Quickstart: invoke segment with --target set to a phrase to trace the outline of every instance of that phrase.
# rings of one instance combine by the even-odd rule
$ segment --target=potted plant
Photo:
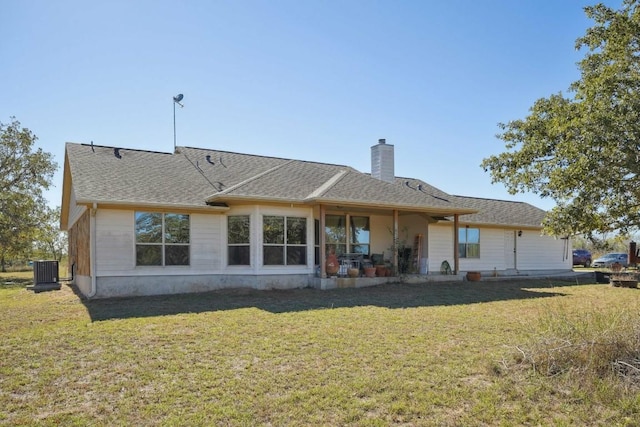
[[[466,275],[468,281],[480,281],[481,279],[481,272],[477,271],[468,271]]]
[[[340,265],[339,266],[339,261],[334,251],[332,251],[327,255],[326,262],[326,271],[327,275],[332,276],[334,276],[338,273]]]

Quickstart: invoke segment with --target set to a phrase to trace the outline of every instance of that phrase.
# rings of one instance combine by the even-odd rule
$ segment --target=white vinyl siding
[[[516,237],[517,253],[517,270],[547,270],[568,269],[572,269],[572,254],[570,244],[567,250],[567,241],[563,239],[546,236],[541,235],[539,230],[523,230],[522,236]]]
[[[485,228],[481,228],[480,234],[481,238],[480,243],[480,258],[460,258],[460,271],[485,271],[502,270],[505,268],[504,259],[504,233],[502,229]]]
[[[134,220],[134,211],[98,209],[96,212],[96,245],[97,275],[106,274],[117,271],[130,271],[135,269]]]
[[[566,249],[565,240],[541,235],[540,230],[528,230],[524,229],[520,237],[515,237],[517,267],[519,271],[551,270],[562,270],[571,269],[571,251]],[[459,271],[480,271],[491,272],[495,269],[499,272],[513,267],[513,236],[519,230],[499,228],[485,228],[479,227],[481,235],[481,258],[459,258]],[[442,261],[447,260],[452,268],[454,267],[453,244],[453,224],[431,224],[429,228],[429,271],[439,272]]]
[[[81,206],[76,204],[76,199],[74,190],[72,185],[70,191],[69,211],[67,225],[68,229],[72,227],[75,223],[82,215],[86,211],[87,207],[85,206]]]
[[[221,221],[227,218],[223,215],[213,215],[191,214],[191,266],[196,270],[213,270],[217,271],[223,268],[221,249]]]
[[[448,225],[431,224],[429,228],[428,250],[429,268],[429,272],[439,273],[442,262],[446,260],[453,270],[454,267],[454,238],[453,234],[454,230],[453,224]]]
[[[96,247],[97,265],[97,276],[104,276],[110,275],[119,276],[138,276],[158,274],[168,275],[181,274],[214,274],[221,272],[221,221],[227,217],[217,214],[190,214],[191,228],[191,266],[180,266],[148,267],[135,265],[135,241],[134,210],[98,209],[96,213],[96,227],[97,243]]]
[[[480,228],[481,243],[480,258],[459,258],[459,267],[460,271],[487,271],[495,269],[504,270],[504,233],[502,229]],[[453,270],[454,267],[453,224],[442,225],[434,224],[429,226],[429,271],[440,272],[441,263],[446,260]]]
[[[385,260],[390,261],[391,252],[390,250],[392,243],[392,236],[391,231],[393,227],[393,220],[391,216],[370,215],[370,241],[371,239],[370,248],[371,254],[384,254]]]

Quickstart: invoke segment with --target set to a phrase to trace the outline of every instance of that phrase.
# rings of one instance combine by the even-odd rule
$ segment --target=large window
[[[370,255],[370,232],[369,217],[353,216],[349,216],[349,225],[347,228],[347,216],[337,215],[326,215],[325,220],[325,225],[326,253],[331,253],[333,250],[338,255],[346,253],[360,253],[366,255]]]
[[[326,215],[325,220],[325,238],[327,247],[326,254],[334,252],[337,256],[347,252],[346,217],[339,215]]]
[[[306,218],[296,217],[270,216],[263,216],[263,265],[306,265]]]
[[[350,216],[350,253],[359,253],[368,256],[370,252],[370,236],[369,217]]]
[[[135,212],[136,266],[156,266],[189,265],[190,261],[189,251],[190,235],[190,216],[186,214]]]
[[[476,228],[472,228],[466,227],[464,228],[459,228],[458,233],[458,250],[460,258],[480,258],[480,231]]]
[[[228,216],[228,265],[250,265],[250,218],[247,214],[240,216]]]

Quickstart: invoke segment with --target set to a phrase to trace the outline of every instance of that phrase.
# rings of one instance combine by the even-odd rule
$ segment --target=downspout
[[[513,239],[514,243],[513,248],[513,263],[516,274],[518,271],[517,256],[517,252],[518,232],[514,230],[513,235]]]
[[[90,263],[91,285],[90,294],[86,297],[91,298],[95,296],[97,292],[96,267],[96,219],[97,203],[93,202],[93,206],[90,210],[90,245],[89,249]]]

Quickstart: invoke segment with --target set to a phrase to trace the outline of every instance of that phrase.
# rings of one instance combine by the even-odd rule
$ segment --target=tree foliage
[[[10,124],[0,123],[0,267],[4,272],[6,261],[12,258],[23,257],[29,253],[39,228],[42,224],[43,214],[46,210],[46,204],[43,197],[43,190],[49,188],[53,174],[58,167],[52,159],[52,155],[39,148],[34,151],[34,145],[37,138],[29,129],[21,127],[20,122],[13,118]]]
[[[634,239],[630,236],[617,233],[608,233],[587,238],[583,236],[575,236],[572,240],[574,250],[575,249],[586,249],[592,252],[593,259],[607,252],[628,252],[630,242]]]
[[[46,206],[42,213],[41,223],[38,229],[35,238],[35,248],[41,256],[47,259],[54,259],[60,261],[65,254],[68,244],[67,233],[60,230],[59,224],[61,207],[51,208]]]
[[[569,98],[561,93],[537,100],[526,118],[499,124],[502,132],[497,136],[505,142],[506,152],[483,159],[482,167],[492,175],[492,182],[502,182],[512,194],[529,191],[554,200],[557,205],[546,216],[544,224],[547,232],[560,236],[598,233],[619,230],[625,233],[640,227],[640,80],[640,7],[637,0],[625,0],[620,10],[615,10],[601,4],[584,8],[586,13],[595,23],[576,42],[576,49],[586,49],[585,56],[578,64],[582,77],[569,87]]]

